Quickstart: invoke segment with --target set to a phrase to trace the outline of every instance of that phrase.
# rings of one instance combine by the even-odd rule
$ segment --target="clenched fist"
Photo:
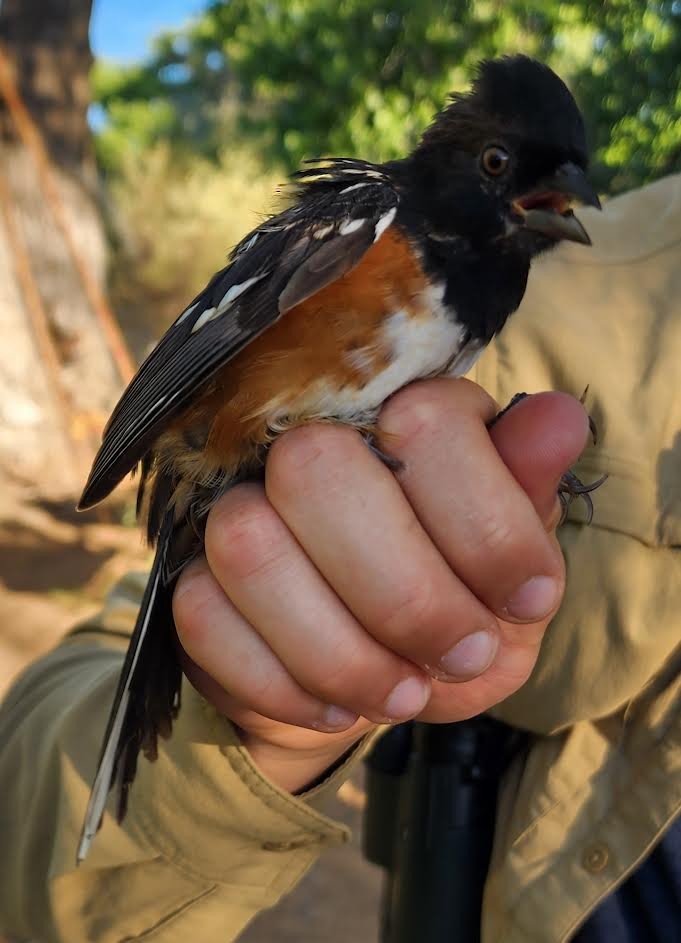
[[[240,729],[242,740],[264,773],[281,787],[297,792],[325,771],[374,725],[410,719],[449,723],[484,711],[516,691],[532,672],[544,631],[560,603],[565,583],[564,563],[554,532],[561,513],[556,491],[562,474],[580,456],[588,434],[588,419],[579,401],[563,393],[542,393],[522,400],[487,429],[499,407],[481,388],[466,380],[435,380],[415,384],[396,395],[380,413],[378,446],[403,464],[394,475],[350,428],[320,424],[292,430],[276,441],[267,460],[265,485],[244,484],[228,492],[210,512],[206,534],[206,555],[184,570],[174,595],[174,612],[185,672],[196,688]]]

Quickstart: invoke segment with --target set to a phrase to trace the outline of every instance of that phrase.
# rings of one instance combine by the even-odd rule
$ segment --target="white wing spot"
[[[350,192],[364,187],[371,186],[372,184],[365,182],[361,182],[347,187],[340,191],[340,194],[345,194]]]
[[[198,306],[201,302],[196,302],[186,309],[180,316],[176,321],[176,325],[178,325],[191,315],[191,314]]]
[[[375,170],[367,169],[347,168],[343,168],[341,172],[343,176],[348,175],[360,175],[374,179],[382,180],[386,179],[384,174]]]
[[[350,235],[360,229],[366,223],[366,219],[362,218],[349,221],[341,225],[339,229],[339,235],[344,236]]]
[[[260,234],[257,231],[239,250],[238,254],[241,255],[249,251],[254,246],[258,239]]]
[[[216,315],[220,315],[230,306],[233,301],[246,291],[253,285],[268,275],[270,272],[263,272],[263,273],[245,280],[244,282],[231,286],[225,294],[217,306]]]
[[[217,315],[217,310],[215,306],[207,309],[201,314],[192,328],[191,334],[196,332]]]
[[[390,226],[394,219],[397,211],[396,207],[394,207],[381,217],[376,224],[374,242],[377,242],[381,237],[387,228]]]

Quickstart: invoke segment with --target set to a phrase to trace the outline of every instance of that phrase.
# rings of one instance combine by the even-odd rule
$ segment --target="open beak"
[[[567,162],[559,167],[554,175],[543,180],[537,189],[512,201],[512,210],[522,221],[525,228],[538,232],[559,240],[568,240],[587,245],[591,245],[591,240],[583,226],[574,215],[571,208],[574,201],[601,209],[600,201],[596,192],[588,181],[582,169],[572,162]]]

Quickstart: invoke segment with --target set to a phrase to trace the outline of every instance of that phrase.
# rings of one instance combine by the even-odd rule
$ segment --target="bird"
[[[77,851],[78,862],[86,857],[102,819],[110,790],[117,786],[116,817],[123,820],[140,753],[155,760],[159,737],[168,737],[180,706],[181,669],[174,642],[172,594],[181,570],[202,551],[206,517],[221,495],[239,482],[262,478],[269,446],[285,430],[320,419],[357,428],[378,458],[394,469],[395,462],[378,448],[374,429],[382,404],[399,389],[420,378],[464,375],[522,301],[532,260],[565,240],[590,245],[589,235],[571,209],[575,202],[600,208],[598,194],[587,178],[588,154],[583,119],[569,87],[546,65],[521,54],[481,61],[468,92],[453,94],[406,158],[380,163],[347,157],[312,159],[291,177],[291,204],[256,227],[233,250],[226,265],[179,315],[138,370],[111,414],[78,507],[82,511],[102,501],[126,475],[140,468],[137,509],[156,554],[117,687]]]

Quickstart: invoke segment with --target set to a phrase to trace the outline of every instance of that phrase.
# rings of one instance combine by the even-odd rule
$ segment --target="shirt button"
[[[582,856],[582,865],[589,873],[596,874],[604,870],[608,863],[609,859],[609,849],[604,844],[597,844],[587,847]]]

